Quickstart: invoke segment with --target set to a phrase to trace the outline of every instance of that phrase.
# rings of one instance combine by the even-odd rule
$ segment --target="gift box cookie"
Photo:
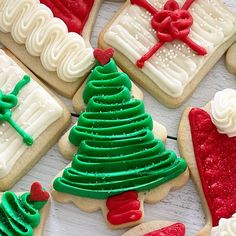
[[[11,236],[15,235],[24,236],[39,236],[43,235],[43,229],[45,224],[49,209],[50,205],[49,194],[47,191],[43,190],[41,184],[38,182],[34,182],[31,186],[30,192],[20,193],[15,193],[11,191],[5,192],[0,194],[0,231],[1,235],[7,235]]]
[[[180,106],[192,93],[199,83],[232,43],[236,40],[236,31],[235,22],[236,18],[223,4],[221,0],[152,0],[148,1],[144,0],[131,0],[126,3],[109,24],[108,24],[100,35],[99,44],[102,48],[113,47],[117,51],[115,58],[121,69],[125,71],[136,81],[162,103],[171,108]]]
[[[31,73],[7,51],[0,50],[0,190],[5,190],[11,187],[21,177],[28,172],[31,168],[50,148],[57,140],[70,122],[70,114],[67,109],[60,100],[53,95],[48,89],[39,82],[35,76]]]
[[[236,90],[230,89],[226,89],[216,93],[211,102],[202,108],[188,108],[183,114],[178,133],[178,141],[181,154],[185,158],[187,162],[201,198],[206,217],[206,223],[203,229],[196,235],[209,235],[213,236],[220,235],[236,235],[235,227],[236,197],[236,185],[235,181],[236,169],[236,154],[235,150],[236,146],[236,108],[235,104],[236,98]]]
[[[96,1],[92,0],[88,1],[82,0],[78,1],[66,0],[61,1],[33,0],[20,0],[16,2],[15,0],[3,0],[0,4],[0,41],[10,50],[32,71],[40,78],[53,87],[56,91],[65,96],[72,97],[82,83],[87,74],[94,65],[93,50],[89,42],[90,32],[95,19],[96,14],[102,1]]]
[[[86,105],[86,111],[80,114],[77,124],[71,129],[68,136],[59,143],[65,145],[59,149],[64,153],[74,155],[71,164],[57,175],[53,182],[52,194],[55,200],[64,203],[72,202],[81,209],[88,212],[93,212],[101,209],[106,222],[113,230],[139,224],[144,216],[144,203],[156,203],[165,197],[170,190],[182,187],[188,181],[188,171],[186,162],[182,158],[178,158],[174,152],[166,149],[163,141],[159,137],[166,138],[166,130],[158,123],[154,126],[151,116],[146,113],[143,101],[131,97],[131,82],[127,74],[117,71],[117,66],[113,58],[108,57],[105,61],[98,58],[96,67],[91,71],[83,94],[83,98]]]

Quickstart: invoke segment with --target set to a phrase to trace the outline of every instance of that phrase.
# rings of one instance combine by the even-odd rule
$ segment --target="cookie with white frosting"
[[[169,107],[178,107],[190,96],[199,83],[226,50],[236,39],[236,31],[235,22],[236,18],[224,5],[221,0],[145,0],[129,0],[122,8],[113,19],[105,28],[100,36],[99,45],[103,48],[112,47],[117,50],[115,58],[122,70],[126,71],[129,75],[162,103]]]
[[[39,77],[61,94],[68,97],[72,97],[83,82],[88,72],[94,65],[93,50],[89,42],[90,33],[98,10],[102,0],[95,1],[93,0],[87,1],[83,0],[77,1],[65,0],[61,1],[33,0],[4,0],[0,2],[0,34],[1,42],[8,48],[30,69]]]
[[[64,104],[43,85],[38,80],[29,70],[25,67],[8,51],[0,50],[0,191],[8,189],[13,185],[24,175],[29,171],[32,167],[51,147],[57,140],[70,122],[70,114]]]
[[[206,223],[203,229],[197,235],[201,236],[208,235],[216,236],[227,235],[236,235],[235,226],[236,200],[236,183],[235,179],[236,169],[236,134],[235,130],[236,124],[236,108],[235,104],[236,98],[236,90],[232,89],[226,89],[216,93],[212,101],[202,108],[189,108],[183,113],[178,132],[178,141],[180,152],[187,162],[201,198],[206,217]]]

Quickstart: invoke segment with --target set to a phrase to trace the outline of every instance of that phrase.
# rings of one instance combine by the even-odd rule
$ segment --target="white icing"
[[[227,219],[222,218],[221,220],[220,218],[219,225],[215,227],[213,227],[213,228],[210,236],[236,236],[236,214],[234,214],[231,218]]]
[[[12,119],[26,132],[36,140],[50,125],[61,117],[63,113],[62,107],[36,82],[32,80],[22,88],[17,96],[19,100],[19,105],[12,109]],[[16,162],[29,147],[23,143],[22,137],[6,122],[0,122],[0,179],[7,175]],[[1,50],[0,51],[0,87],[3,92],[10,93],[18,82],[22,79],[25,73],[18,65]]]
[[[179,97],[183,92],[186,85],[190,83],[192,79],[207,59],[214,51],[236,31],[235,22],[235,17],[228,11],[219,4],[218,0],[196,0],[191,6],[189,10],[192,15],[194,20],[189,37],[197,43],[207,49],[207,56],[198,56],[187,46],[183,42],[175,41],[171,43],[167,43],[155,54],[147,61],[142,69],[143,73],[151,80],[159,86],[166,93],[173,97]],[[152,15],[142,8],[135,5],[129,5],[127,9],[116,19],[105,34],[104,41],[125,55],[134,65],[138,59],[146,53],[157,43],[157,38],[155,30],[151,26],[150,22]],[[157,9],[161,9],[167,0],[147,0]],[[185,0],[176,1],[182,6]]]
[[[93,51],[92,47],[86,47],[84,39],[78,34],[69,32],[65,23],[61,20],[59,18],[53,17],[52,11],[38,0],[0,0],[0,31],[11,34],[14,40],[19,44],[25,44],[28,53],[34,56],[39,56],[42,64],[45,69],[49,71],[56,71],[59,78],[68,82],[73,82],[87,73],[92,67],[94,62]]]
[[[215,125],[216,126],[219,133],[226,134],[230,137],[232,137],[236,136],[236,90],[232,89],[226,89],[224,90],[216,93],[213,100],[211,102],[211,115],[212,121]]]

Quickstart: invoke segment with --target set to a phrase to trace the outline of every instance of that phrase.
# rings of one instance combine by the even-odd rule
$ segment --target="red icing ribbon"
[[[129,191],[119,195],[113,196],[107,199],[106,205],[109,211],[107,215],[107,220],[113,225],[118,225],[131,222],[137,221],[141,219],[142,215],[142,213],[140,209],[140,202],[138,199],[138,195],[136,191]]]
[[[42,185],[38,182],[34,182],[31,187],[30,194],[30,200],[33,201],[46,201],[48,200],[50,196],[48,192],[42,189]]]
[[[40,0],[40,2],[44,4],[51,9],[55,17],[57,17],[64,21],[68,28],[69,32],[75,32],[79,34],[82,34],[82,32],[87,21],[92,8],[94,3],[94,0],[46,0]]]
[[[213,123],[209,114],[201,109],[195,108],[190,111],[189,116],[193,144],[195,156],[203,190],[211,213],[213,226],[217,226],[221,218],[230,218],[236,211],[236,137],[229,138],[227,135],[218,133],[217,129]]]
[[[145,234],[144,236],[184,236],[185,234],[185,226],[181,223],[177,223],[175,224],[174,224],[170,226],[168,226],[158,230]]]
[[[193,23],[193,18],[188,10],[189,8],[195,0],[186,0],[181,9],[178,3],[174,0],[168,0],[161,11],[158,10],[153,7],[150,3],[145,0],[131,0],[131,4],[135,4],[145,9],[153,15],[151,22],[151,26],[156,32],[157,37],[160,41],[155,45],[144,55],[136,63],[139,68],[143,67],[145,62],[152,57],[152,55],[158,51],[165,43],[174,41],[175,40],[180,40],[186,44],[194,51],[199,55],[204,55],[207,53],[206,49],[202,47],[196,43],[189,37],[190,29]]]
[[[114,50],[113,48],[109,48],[103,51],[103,50],[98,48],[96,49],[95,49],[93,53],[96,60],[102,65],[104,65],[108,63],[113,56],[114,54]]]

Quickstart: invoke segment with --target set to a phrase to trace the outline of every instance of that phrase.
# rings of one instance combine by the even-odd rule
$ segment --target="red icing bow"
[[[135,4],[139,6],[144,8],[153,15],[151,22],[152,27],[156,32],[159,42],[151,48],[149,52],[148,52],[137,61],[137,67],[142,68],[145,62],[155,53],[167,42],[171,42],[175,40],[180,40],[187,44],[189,47],[199,55],[204,55],[207,53],[206,49],[197,44],[189,38],[190,29],[193,23],[193,19],[191,15],[188,10],[189,8],[195,0],[186,0],[181,9],[178,3],[174,0],[168,0],[164,6],[162,10],[159,11],[156,9],[149,3],[145,0],[131,0],[131,4]]]

